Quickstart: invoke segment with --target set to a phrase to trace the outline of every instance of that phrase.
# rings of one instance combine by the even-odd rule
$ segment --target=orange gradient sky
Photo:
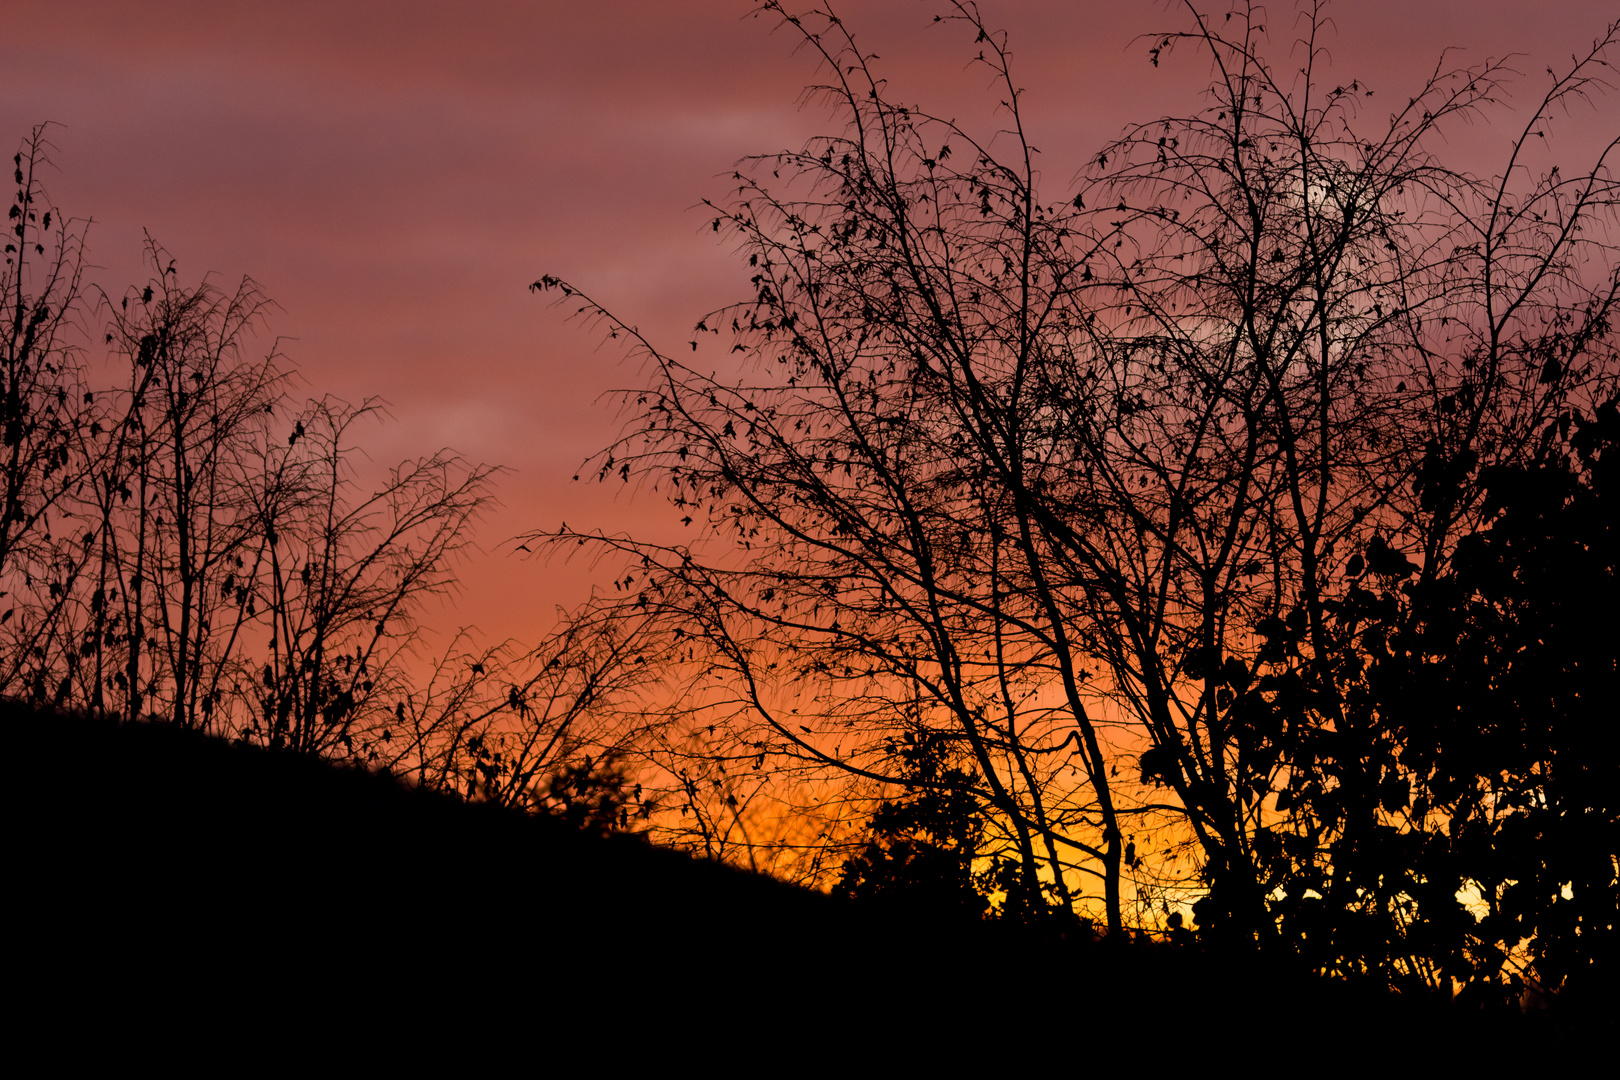
[[[674,514],[653,497],[633,501],[620,486],[570,482],[582,460],[613,438],[618,426],[606,390],[636,381],[635,367],[525,287],[544,272],[567,278],[671,348],[682,348],[697,317],[745,294],[748,274],[706,227],[702,198],[723,199],[734,162],[835,128],[822,108],[797,103],[816,66],[770,18],[749,19],[750,0],[255,2],[7,0],[0,10],[0,134],[15,143],[37,122],[54,120],[52,198],[68,215],[92,218],[89,279],[113,295],[143,279],[141,231],[146,228],[178,258],[183,282],[213,271],[224,285],[251,274],[280,307],[271,327],[312,394],[386,398],[396,419],[363,435],[377,465],[449,446],[471,459],[510,467],[497,492],[504,506],[484,520],[460,596],[425,620],[447,628],[475,623],[487,638],[535,638],[550,625],[555,605],[583,600],[594,581],[589,566],[511,560],[502,543],[521,532],[569,525],[672,534]],[[983,0],[987,22],[1007,28],[1049,199],[1060,197],[1081,161],[1128,123],[1194,107],[1208,67],[1189,51],[1153,69],[1137,35],[1189,25],[1180,4],[1082,0]],[[1522,71],[1536,74],[1589,43],[1616,10],[1609,0],[1345,0],[1332,7],[1334,78],[1360,78],[1392,104],[1406,101],[1448,46],[1457,64],[1523,51]],[[930,25],[941,0],[868,0],[835,5],[888,75],[893,95],[987,131],[994,103],[963,28]],[[1282,65],[1296,17],[1288,0],[1275,0],[1272,59]],[[1507,128],[1464,131],[1463,154],[1505,148]],[[1516,91],[1527,106],[1546,81],[1529,75]]]

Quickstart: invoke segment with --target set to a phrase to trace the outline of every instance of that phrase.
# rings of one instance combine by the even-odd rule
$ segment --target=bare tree
[[[1493,116],[1506,67],[1437,72],[1381,122],[1364,85],[1324,74],[1321,7],[1302,4],[1301,71],[1272,69],[1262,18],[1242,4],[1221,22],[1188,5],[1191,29],[1152,39],[1152,63],[1195,45],[1216,76],[1201,110],[1130,129],[1056,199],[1041,194],[1005,42],[968,2],[952,5],[1002,92],[1004,129],[994,144],[896,99],[829,7],[799,15],[765,2],[820,57],[829,81],[809,93],[839,112],[844,133],[745,164],[712,226],[737,238],[753,274],[751,298],[699,322],[692,351],[729,332],[729,359],[704,363],[660,350],[569,283],[536,281],[645,359],[651,379],[630,394],[635,423],[596,463],[599,479],[639,480],[704,531],[689,549],[565,532],[633,559],[622,585],[662,612],[688,645],[687,790],[704,844],[753,798],[818,810],[802,783],[844,778],[848,798],[919,784],[903,767],[906,735],[948,747],[931,783],[971,797],[1035,889],[1123,924],[1128,872],[1137,898],[1203,894],[1201,930],[1209,941],[1349,940],[1303,914],[1327,907],[1393,941],[1412,897],[1376,884],[1355,856],[1387,836],[1431,836],[1447,815],[1401,804],[1402,752],[1363,687],[1369,585],[1442,575],[1459,541],[1487,520],[1480,469],[1518,463],[1614,395],[1616,373],[1613,143],[1580,171],[1529,171],[1557,115],[1602,89],[1617,27],[1551,81],[1500,172],[1484,182],[1444,163],[1435,147],[1453,122]],[[1338,947],[1322,967],[1440,982],[1427,963]],[[769,761],[769,779],[743,791],[738,780]]]
[[[324,398],[294,417],[284,445],[269,449],[254,473],[263,481],[256,494],[255,523],[265,540],[260,571],[251,586],[269,627],[268,652],[258,681],[259,715],[248,721],[248,730],[271,744],[310,752],[356,754],[355,734],[381,725],[403,691],[404,670],[415,641],[415,621],[423,601],[451,589],[453,561],[469,543],[469,527],[490,500],[491,467],[468,465],[447,451],[394,468],[384,484],[364,498],[352,499],[350,428],[380,410],[374,401],[355,408]]]
[[[81,483],[88,464],[91,414],[72,333],[81,314],[84,226],[74,226],[48,199],[42,175],[49,166],[44,124],[32,130],[14,157],[15,194],[10,208],[4,268],[0,274],[0,512],[0,635],[8,644],[0,670],[0,691],[42,699],[59,689],[54,681],[49,687],[40,654],[62,633],[70,583],[83,563],[82,551],[65,542],[71,526],[61,520],[64,499]],[[52,534],[52,515],[57,516],[57,534]]]
[[[1052,440],[1024,418],[1028,368],[1055,328],[1070,328],[1080,266],[1068,249],[1075,207],[1044,207],[1035,200],[1033,151],[1020,131],[1020,98],[1003,45],[966,7],[957,13],[988,47],[982,57],[1007,96],[1013,151],[1001,158],[954,124],[893,102],[845,26],[825,8],[802,18],[769,3],[820,54],[833,81],[811,91],[839,109],[848,131],[753,163],[713,225],[739,237],[755,272],[753,299],[698,323],[698,332],[729,330],[749,364],[738,374],[709,375],[657,349],[564,283],[543,279],[635,345],[655,365],[638,426],[600,461],[601,477],[642,475],[688,517],[708,525],[709,553],[621,544],[647,567],[625,582],[683,622],[702,674],[731,676],[703,705],[733,736],[706,754],[710,783],[725,791],[728,763],[772,759],[778,779],[795,770],[812,780],[838,773],[889,789],[948,782],[986,808],[993,826],[987,853],[1011,852],[1032,907],[1072,907],[1076,871],[1100,885],[1099,915],[1121,930],[1120,867],[1126,856],[1105,738],[1083,699],[1084,666],[1047,577],[1035,528],[1017,495]],[[905,735],[943,742],[949,766],[919,780],[901,752]],[[794,198],[776,194],[770,183],[785,174]]]
[[[474,798],[546,813],[568,813],[595,790],[615,795],[613,825],[628,829],[632,804],[638,821],[651,819],[658,797],[630,775],[646,762],[660,719],[642,711],[645,695],[666,670],[667,644],[651,619],[631,612],[586,609],[563,616],[537,646],[526,649],[514,643],[474,650],[463,631],[436,663],[432,677],[418,681],[397,707],[385,740],[372,737],[392,771],[417,776],[423,783]]]
[[[22,297],[9,383],[15,390],[6,583],[15,610],[5,617],[4,683],[35,699],[138,718],[158,714],[180,724],[310,752],[365,758],[372,735],[408,695],[419,661],[415,620],[423,600],[445,591],[496,469],[465,464],[447,451],[398,467],[379,490],[356,500],[348,464],[353,424],[381,411],[374,401],[357,408],[324,398],[295,413],[285,403],[289,375],[275,349],[255,358],[247,350],[270,304],[250,279],[228,295],[209,281],[184,285],[168,252],[148,239],[154,279],[111,303],[106,342],[123,384],[94,390],[81,352],[62,331],[77,281],[59,267],[37,303],[18,291],[28,261],[17,254],[7,288]],[[19,210],[19,238],[33,241],[54,215]],[[63,231],[58,262],[76,257],[78,237]]]
[[[187,285],[168,252],[148,236],[152,280],[104,302],[108,372],[91,365],[80,301],[84,233],[47,203],[39,176],[47,164],[43,129],[35,129],[15,159],[17,191],[0,287],[5,310],[0,346],[0,693],[135,721],[158,718],[218,735],[378,767],[460,795],[564,815],[588,827],[629,827],[631,812],[648,819],[657,800],[627,775],[638,738],[657,726],[626,706],[628,690],[657,679],[666,665],[645,613],[591,611],[566,619],[537,646],[477,644],[476,631],[463,627],[436,657],[421,621],[427,603],[450,592],[498,470],[442,451],[394,467],[373,491],[358,486],[352,465],[358,426],[384,414],[376,399],[352,406],[327,396],[298,406],[287,400],[292,374],[276,347],[252,351],[271,305],[251,278],[226,291],[209,278]]]
[[[256,361],[243,358],[248,338],[258,327],[269,303],[250,279],[226,295],[206,280],[194,288],[183,286],[169,253],[149,239],[148,256],[158,274],[146,287],[128,292],[114,309],[108,339],[129,366],[126,387],[108,396],[115,428],[98,470],[96,500],[108,581],[98,581],[99,613],[106,610],[108,591],[116,591],[122,611],[121,692],[127,717],[157,709],[180,725],[211,728],[250,615],[234,598],[246,564],[262,559],[265,534],[254,513],[254,449],[265,437],[283,400],[287,376],[274,352]]]

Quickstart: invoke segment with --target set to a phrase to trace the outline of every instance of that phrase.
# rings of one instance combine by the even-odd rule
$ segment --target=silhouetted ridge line
[[[404,785],[392,777],[200,735],[173,726],[44,714],[7,700],[0,705],[13,782],[6,790],[25,933],[13,946],[13,981],[98,1018],[142,1016],[146,1035],[213,1017],[339,1009],[348,1022],[400,1033],[418,1016],[472,1016],[582,1035],[722,1023],[731,1039],[770,1040],[772,1026],[863,1048],[893,1062],[988,1053],[977,1031],[992,987],[1025,1025],[1107,1025],[1129,1044],[1169,1024],[1187,1036],[1241,1038],[1264,1021],[1272,1044],[1365,1028],[1403,1039],[1421,1038],[1440,1014],[1343,987],[1289,982],[1226,957],[1218,965],[1191,951],[1161,946],[1039,940],[1010,927],[843,901],[735,868],[654,847],[634,837],[583,834],[562,822]]]

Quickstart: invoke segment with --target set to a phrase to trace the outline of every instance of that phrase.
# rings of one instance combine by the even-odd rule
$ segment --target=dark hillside
[[[1441,1016],[1318,986],[1285,985],[1175,949],[1024,940],[982,924],[920,922],[896,911],[874,912],[766,878],[651,847],[629,836],[588,836],[562,824],[407,787],[390,778],[198,736],[172,727],[41,716],[4,703],[11,893],[23,901],[8,950],[12,985],[34,987],[32,1008],[58,1015],[141,1018],[144,1038],[162,1040],[200,1026],[231,1039],[354,1027],[442,1039],[448,1026],[520,1022],[533,1034],[638,1040],[679,1030],[728,1042],[857,1047],[891,1058],[989,1054],[1002,1024],[1046,1030],[1038,1056],[1061,1053],[1077,1023],[1125,1050],[1167,1038],[1200,1055],[1260,1040],[1277,1047],[1361,1031],[1383,1045],[1441,1039]]]
[[[590,836],[566,825],[411,787],[389,777],[204,737],[161,724],[120,725],[76,717],[41,718],[9,702],[3,706],[13,784],[8,791],[13,831],[49,919],[81,921],[108,956],[179,954],[192,963],[244,961],[333,952],[387,969],[460,971],[473,982],[509,973],[517,949],[542,980],[545,966],[572,967],[643,956],[653,964],[693,963],[720,934],[741,940],[774,933],[783,918],[822,927],[843,917],[828,897],[647,845],[630,836]],[[85,946],[83,962],[100,960]]]

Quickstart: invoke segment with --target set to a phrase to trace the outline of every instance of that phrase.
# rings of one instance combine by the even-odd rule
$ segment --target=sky
[[[150,273],[141,263],[143,229],[170,250],[186,283],[211,273],[225,287],[249,274],[278,305],[261,347],[278,337],[309,395],[386,399],[393,420],[361,434],[374,469],[450,446],[468,459],[507,467],[456,598],[424,619],[445,628],[474,625],[487,640],[532,640],[610,576],[608,568],[513,558],[511,537],[560,524],[670,537],[675,514],[655,499],[571,478],[620,428],[610,391],[637,383],[637,366],[526,286],[545,273],[565,278],[672,350],[701,315],[747,294],[747,270],[732,248],[708,230],[702,199],[723,199],[736,161],[839,129],[835,118],[800,98],[817,69],[789,32],[747,0],[630,0],[491,2],[6,0],[0,11],[0,137],[16,143],[37,123],[52,121],[51,199],[69,216],[89,219],[90,281],[115,296]],[[1061,196],[1081,162],[1127,124],[1194,107],[1208,68],[1189,53],[1151,67],[1142,35],[1189,26],[1184,5],[1147,0],[983,0],[986,23],[1006,29],[1047,191]],[[1527,108],[1545,83],[1544,69],[1588,44],[1614,16],[1613,0],[1347,0],[1330,6],[1332,70],[1403,103],[1449,47],[1456,65],[1518,51],[1525,77],[1512,101]],[[900,97],[988,132],[995,102],[963,27],[931,22],[946,0],[868,0],[834,5]],[[1459,153],[1493,154],[1505,145],[1507,127],[1460,132]],[[1284,0],[1272,4],[1274,55],[1284,56],[1295,9]],[[1599,116],[1613,128],[1613,103],[1601,113],[1571,118],[1574,140]]]

